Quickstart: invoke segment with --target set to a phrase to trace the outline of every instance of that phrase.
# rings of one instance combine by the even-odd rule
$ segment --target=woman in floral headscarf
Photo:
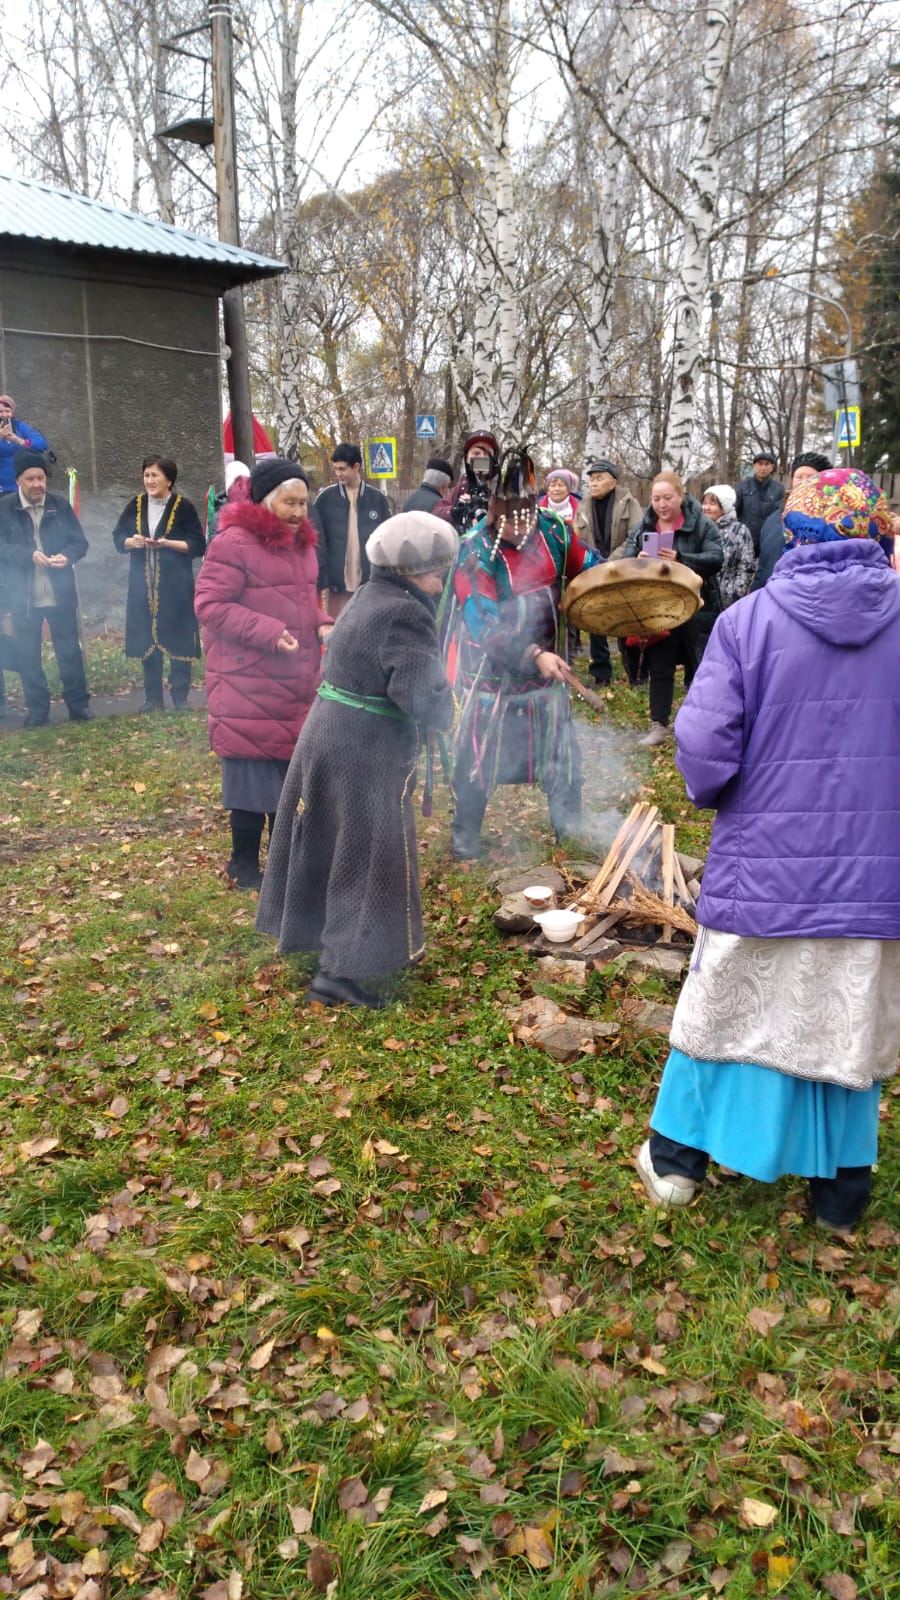
[[[882,494],[862,472],[832,468],[790,493],[784,512],[786,550],[767,585],[720,616],[675,727],[679,764],[693,803],[718,810],[698,908],[699,936],[671,1030],[671,1050],[651,1120],[653,1132],[636,1157],[638,1170],[653,1204],[686,1205],[697,1191],[710,1157],[739,1173],[768,1182],[788,1173],[808,1178],[817,1222],[841,1234],[853,1231],[868,1201],[877,1146],[880,1084],[896,1071],[900,1039],[900,588],[886,556],[891,517]]]

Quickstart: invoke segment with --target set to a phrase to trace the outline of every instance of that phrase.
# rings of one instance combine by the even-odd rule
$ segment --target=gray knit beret
[[[458,547],[458,537],[452,525],[427,512],[412,510],[394,515],[379,526],[366,542],[366,555],[373,566],[389,569],[401,575],[414,576],[448,568],[455,558]]]

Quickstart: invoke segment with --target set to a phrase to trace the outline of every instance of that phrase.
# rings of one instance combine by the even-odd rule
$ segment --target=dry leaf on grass
[[[749,1497],[744,1497],[740,1502],[738,1519],[741,1525],[746,1528],[768,1528],[776,1521],[778,1514],[777,1509],[765,1502]]]
[[[310,1553],[306,1566],[306,1575],[309,1582],[314,1589],[320,1592],[326,1592],[335,1577],[337,1570],[337,1557],[322,1544],[314,1546]]]
[[[418,1509],[417,1514],[421,1515],[442,1505],[448,1500],[448,1490],[435,1488],[426,1492]]]
[[[252,1371],[260,1371],[268,1365],[275,1345],[275,1338],[266,1341],[255,1349],[249,1359],[248,1366]]]
[[[142,1506],[147,1515],[162,1522],[166,1529],[172,1528],[182,1517],[185,1507],[185,1499],[170,1482],[162,1481],[149,1488],[142,1501]]]
[[[835,1600],[857,1600],[858,1587],[854,1579],[845,1573],[834,1573],[824,1576],[821,1580],[822,1589]]]

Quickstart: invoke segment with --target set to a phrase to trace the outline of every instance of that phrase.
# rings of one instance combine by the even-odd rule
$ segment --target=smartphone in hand
[[[660,544],[660,536],[658,532],[644,532],[642,536],[642,552],[646,555],[654,557],[658,557]]]

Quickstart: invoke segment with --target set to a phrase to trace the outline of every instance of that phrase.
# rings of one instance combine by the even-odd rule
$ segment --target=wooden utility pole
[[[211,40],[211,74],[218,231],[221,240],[239,247],[240,242],[234,102],[232,0],[207,0]],[[242,287],[228,289],[222,296],[225,341],[230,351],[227,361],[227,374],[235,456],[252,468],[255,462],[246,323]]]

